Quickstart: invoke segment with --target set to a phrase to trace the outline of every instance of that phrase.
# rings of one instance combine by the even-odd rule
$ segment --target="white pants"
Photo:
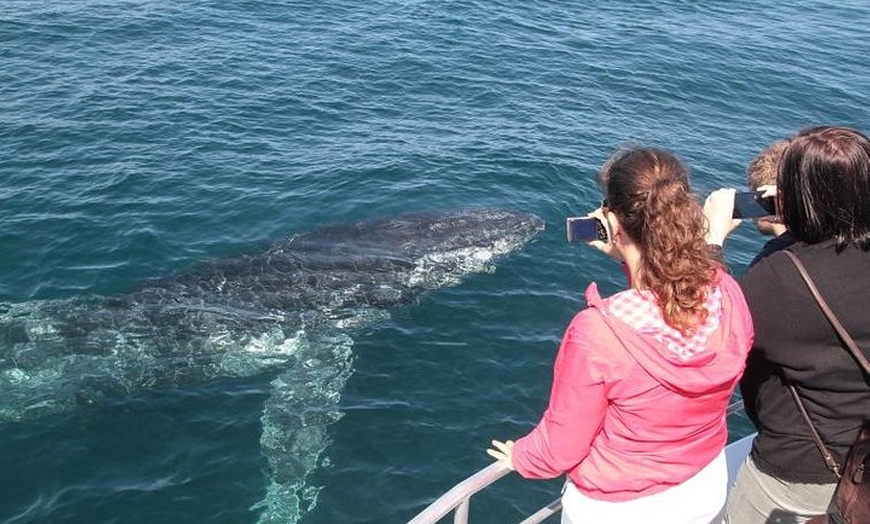
[[[579,492],[570,479],[562,496],[562,524],[606,523],[611,524],[709,524],[716,519],[725,503],[727,494],[728,476],[724,449],[714,460],[695,475],[684,482],[659,493],[627,501],[611,502],[592,499]],[[629,470],[625,475],[632,475]]]

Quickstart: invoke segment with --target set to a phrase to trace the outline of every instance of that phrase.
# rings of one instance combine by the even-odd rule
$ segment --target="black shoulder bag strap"
[[[864,371],[870,376],[870,363],[861,351],[823,298],[803,265],[794,253],[788,250],[782,250],[794,264],[823,312],[842,340]],[[839,479],[840,476],[840,466],[835,457],[824,444],[817,430],[811,420],[794,386],[789,382],[788,387],[803,417],[809,426],[812,436],[824,459],[828,468],[832,470]]]

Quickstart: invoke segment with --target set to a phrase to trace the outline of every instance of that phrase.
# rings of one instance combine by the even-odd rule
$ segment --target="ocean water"
[[[696,192],[744,185],[746,163],[768,143],[814,124],[842,124],[870,130],[869,5],[861,1],[688,2],[679,0],[610,2],[420,1],[53,1],[0,1],[0,301],[9,304],[124,293],[148,278],[171,274],[198,263],[246,252],[272,240],[329,225],[411,211],[493,206],[536,213],[548,228],[521,252],[504,260],[493,274],[474,275],[457,287],[433,291],[354,335],[351,376],[340,393],[341,418],[328,427],[329,445],[310,483],[311,507],[297,518],[302,523],[405,522],[447,488],[491,462],[484,451],[491,439],[520,437],[534,425],[546,404],[553,359],[563,327],[582,305],[582,290],[593,280],[608,294],[623,286],[621,271],[601,254],[565,242],[564,217],[593,209],[601,198],[593,173],[614,147],[632,141],[674,149],[692,168]],[[145,390],[49,417],[0,424],[0,523],[253,523],[266,495],[267,464],[260,447],[261,417],[273,377],[267,374]],[[472,523],[514,522],[558,496],[560,482],[525,482],[513,475],[473,500]],[[738,276],[764,240],[745,224],[729,242],[726,258]],[[738,416],[730,424],[734,438],[751,430]]]

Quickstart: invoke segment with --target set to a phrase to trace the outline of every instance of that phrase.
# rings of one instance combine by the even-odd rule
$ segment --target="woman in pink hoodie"
[[[603,299],[593,282],[586,291],[587,308],[576,314],[565,332],[555,364],[550,401],[541,421],[529,434],[514,442],[494,441],[489,453],[526,478],[553,478],[567,473],[568,480],[563,494],[563,523],[599,522],[710,523],[726,501],[727,477],[724,448],[727,438],[726,409],[752,343],[753,331],[748,309],[738,285],[724,270],[705,242],[705,223],[701,204],[690,191],[687,168],[674,155],[654,148],[633,148],[616,152],[602,168],[598,179],[607,192],[604,205],[593,214],[607,226],[609,240],[592,244],[624,264],[630,288]]]

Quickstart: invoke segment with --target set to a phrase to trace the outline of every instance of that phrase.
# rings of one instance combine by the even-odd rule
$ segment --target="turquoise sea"
[[[489,205],[533,213],[545,219],[548,228],[523,251],[502,261],[495,273],[473,276],[457,287],[434,291],[353,336],[352,375],[340,393],[341,418],[329,427],[329,446],[311,481],[308,510],[299,523],[404,523],[444,490],[491,462],[484,451],[491,439],[519,437],[534,425],[546,404],[553,359],[563,327],[583,304],[582,292],[593,279],[609,294],[624,284],[619,268],[595,251],[565,242],[564,217],[588,212],[601,200],[593,173],[615,146],[631,141],[673,149],[690,165],[698,194],[720,187],[743,187],[746,163],[766,144],[812,124],[844,124],[870,131],[870,4],[864,1],[652,1],[372,0],[0,1],[0,302],[7,304],[125,293],[147,278],[171,274],[201,262],[245,252],[282,237],[328,225],[413,211]],[[52,416],[0,424],[0,523],[230,524],[258,522],[268,467],[260,449],[261,417],[272,375],[152,388]],[[472,523],[514,522],[558,496],[560,484],[508,478],[473,500]],[[765,240],[745,224],[728,245],[727,258],[738,275]],[[739,416],[730,422],[734,438],[750,431]]]

